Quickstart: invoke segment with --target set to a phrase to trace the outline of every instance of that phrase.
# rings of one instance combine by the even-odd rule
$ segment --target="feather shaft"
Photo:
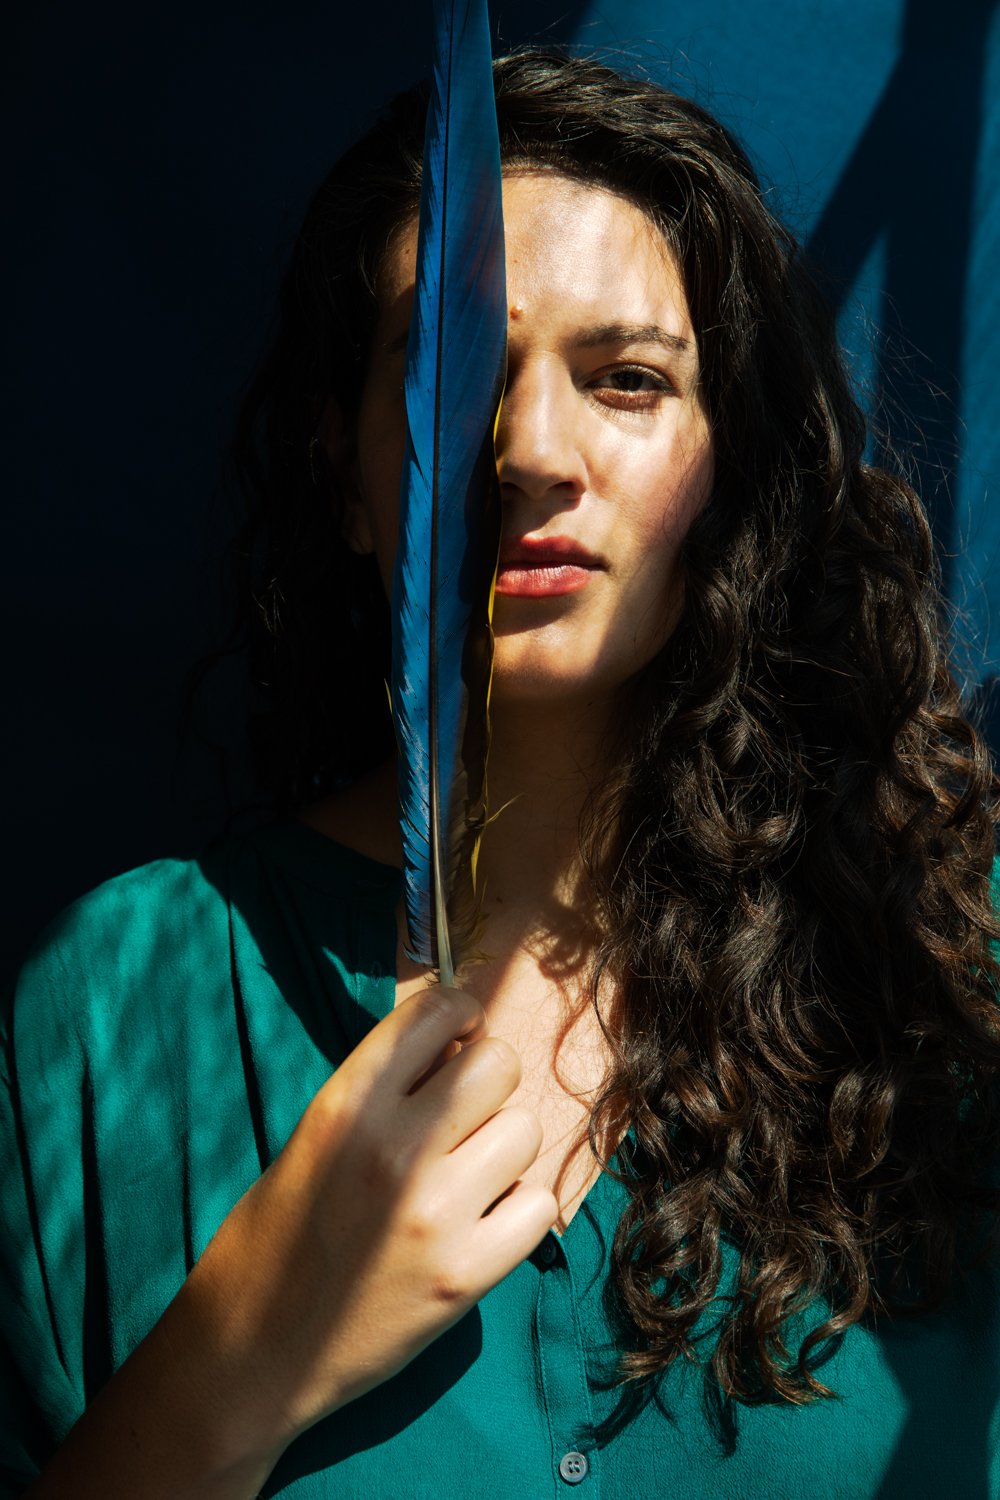
[[[399,755],[399,796],[409,948],[412,958],[438,968],[443,983],[451,983],[474,926],[475,857],[485,817],[485,768],[492,647],[490,611],[501,523],[493,440],[506,358],[506,308],[499,157],[486,0],[434,0],[435,60],[425,142],[414,303],[407,350],[406,381],[407,442],[401,484],[399,538],[393,584],[393,660],[391,698]]]

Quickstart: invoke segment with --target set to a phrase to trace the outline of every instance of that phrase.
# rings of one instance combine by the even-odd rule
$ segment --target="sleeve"
[[[192,1243],[189,1189],[201,1160],[194,1151],[217,1113],[221,1129],[233,1129],[218,1072],[210,1007],[223,1008],[211,982],[225,998],[228,971],[216,951],[224,922],[218,895],[193,862],[161,861],[110,881],[67,909],[37,941],[0,1013],[0,1500],[19,1495],[33,1482],[93,1398],[155,1322],[182,1282],[200,1246]],[[229,1205],[221,1186],[199,1244],[208,1235]],[[216,1160],[214,1137],[201,1155]],[[184,1003],[190,996],[198,1013],[194,1021]],[[191,1097],[192,1077],[201,1091]]]
[[[47,1198],[57,1213],[52,1233],[61,1237],[67,1226],[60,1212],[69,1203],[55,1184],[64,1179],[55,1154],[49,1153],[43,1168],[57,1175],[51,1184],[37,1182],[46,1152],[34,1159],[19,1085],[14,1022],[16,995],[9,997],[2,1020],[2,1060],[0,1064],[0,1350],[0,1498],[19,1496],[33,1481],[82,1411],[81,1395],[70,1378],[55,1319],[50,1268],[46,1261],[40,1228],[40,1198]],[[62,1143],[69,1158],[73,1150],[71,1117],[63,1115]],[[71,1261],[56,1272],[70,1280],[77,1274]]]
[[[0,1497],[4,1500],[14,1500],[31,1485],[51,1450],[51,1444],[46,1435],[43,1419],[27,1392],[27,1387],[17,1367],[7,1341],[4,1337],[0,1342],[0,1410],[3,1414],[3,1429],[0,1433]]]

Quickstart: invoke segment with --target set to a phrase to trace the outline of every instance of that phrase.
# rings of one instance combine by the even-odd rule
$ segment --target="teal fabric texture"
[[[161,861],[113,880],[68,909],[35,946],[3,1018],[0,1220],[0,1497],[24,1491],[89,1401],[157,1320],[227,1212],[286,1141],[311,1096],[393,1002],[398,874],[296,824],[218,841],[197,861]],[[629,1409],[614,1386],[616,1338],[608,1287],[610,1246],[625,1199],[622,1185],[604,1173],[560,1238],[553,1234],[453,1328],[399,1375],[315,1427],[288,1450],[262,1493],[305,1500],[475,1496],[599,1500],[887,1500],[948,1494],[976,1500],[1000,1497],[1000,1278],[992,1268],[977,1272],[945,1312],[919,1320],[854,1328],[831,1353],[822,1374],[838,1397],[802,1408],[719,1409],[698,1367],[678,1365],[643,1405]]]

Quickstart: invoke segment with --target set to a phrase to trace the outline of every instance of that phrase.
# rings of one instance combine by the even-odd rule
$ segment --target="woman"
[[[189,863],[160,863],[110,883],[68,912],[27,964],[10,1024],[5,1333],[12,1360],[6,1492],[21,1493],[87,1407],[31,1496],[559,1494],[566,1485],[614,1497],[995,1495],[1000,1479],[991,1432],[1000,1393],[994,1261],[997,1031],[991,771],[982,745],[961,715],[938,632],[928,525],[906,485],[861,463],[865,427],[845,383],[829,318],[733,140],[695,105],[587,62],[528,53],[496,64],[508,274],[510,371],[496,447],[505,521],[497,597],[491,824],[481,854],[485,957],[443,993],[403,955],[390,735],[382,685],[403,426],[402,367],[414,258],[423,98],[408,94],[336,167],[312,205],[285,285],[278,341],[248,400],[238,449],[252,507],[245,550],[257,672],[269,693],[254,732],[263,777],[295,816]]]

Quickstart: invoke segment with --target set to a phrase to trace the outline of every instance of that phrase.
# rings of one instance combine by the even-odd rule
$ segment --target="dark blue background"
[[[309,194],[333,158],[387,97],[426,69],[428,36],[423,5],[195,4],[84,7],[63,1],[26,8],[8,41],[2,134],[8,145],[5,291],[10,348],[6,396],[6,814],[3,954],[10,957],[63,902],[107,876],[160,854],[190,851],[220,824],[225,803],[211,754],[178,743],[178,697],[185,672],[221,627],[216,561],[231,524],[220,487],[220,460],[243,381],[263,347],[274,288]],[[620,0],[606,5],[497,4],[491,5],[498,50],[523,41],[562,41],[643,67],[717,111],[749,144],[782,212],[827,266],[858,381],[887,411],[897,442],[912,449],[958,611],[957,652],[971,695],[1000,663],[1000,615],[990,631],[1000,519],[989,488],[1000,474],[996,369],[1000,352],[998,164],[1000,160],[1000,36],[994,0],[823,0]],[[234,687],[218,686],[214,726],[232,738]]]

